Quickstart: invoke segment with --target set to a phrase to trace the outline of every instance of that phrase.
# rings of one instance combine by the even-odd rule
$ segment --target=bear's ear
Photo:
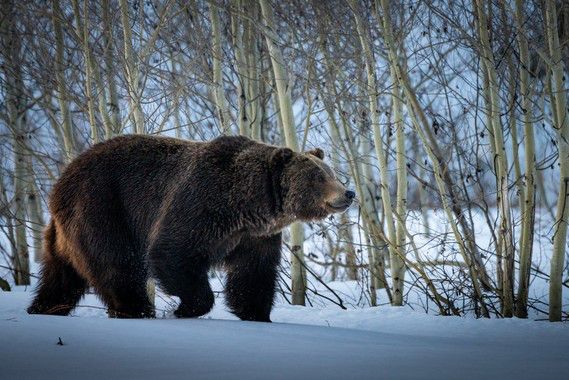
[[[310,154],[320,159],[320,160],[324,160],[325,155],[323,150],[319,148],[316,148],[305,153]]]
[[[271,159],[271,166],[274,168],[282,168],[288,164],[291,160],[294,154],[292,150],[288,148],[279,148],[272,154]]]
[[[286,191],[283,187],[283,175],[286,165],[292,160],[294,153],[290,148],[279,148],[273,152],[270,158],[270,162],[271,180],[269,185],[273,194],[274,206],[274,210],[277,212],[282,211],[283,207],[284,196]]]

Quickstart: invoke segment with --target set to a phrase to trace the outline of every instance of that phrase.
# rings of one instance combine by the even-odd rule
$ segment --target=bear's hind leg
[[[242,320],[270,322],[270,313],[272,308],[276,285],[277,271],[280,260],[281,234],[277,234],[269,237],[257,237],[243,238],[240,244],[233,251],[229,253],[224,263],[227,270],[227,279],[225,291],[226,302],[232,312]]]
[[[122,212],[121,203],[113,199],[109,199],[102,205],[95,199],[85,201],[100,205],[97,213],[90,213],[85,217],[84,226],[79,232],[77,241],[90,276],[89,277],[96,292],[108,307],[108,316],[116,318],[150,318],[154,316],[154,308],[148,297],[146,286],[148,275],[148,267],[145,261],[144,255],[139,249]]]
[[[55,251],[55,227],[53,221],[46,230],[45,239],[45,249],[39,283],[34,300],[27,310],[31,314],[68,315],[76,305],[84,294],[87,284],[84,278],[82,278],[72,266],[57,255]]]
[[[113,257],[112,263],[107,266],[103,264],[92,269],[95,280],[94,287],[97,293],[108,307],[108,315],[112,318],[151,318],[155,316],[153,304],[149,300],[147,289],[148,272],[146,264],[143,259],[142,255],[134,253],[133,245],[124,239],[120,240],[114,241],[114,250],[105,257]]]
[[[110,318],[153,318],[155,315],[153,306],[148,297],[146,285],[146,280],[134,281],[131,279],[117,279],[108,283],[105,287],[95,286],[97,292],[103,300],[108,305],[108,314]]]
[[[75,269],[61,259],[52,257],[46,260],[42,269],[40,282],[34,300],[27,310],[29,314],[68,315],[76,305],[84,294],[87,285],[85,281],[75,270]]]

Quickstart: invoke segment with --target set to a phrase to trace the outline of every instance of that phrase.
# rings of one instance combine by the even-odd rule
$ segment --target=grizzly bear
[[[281,230],[292,222],[320,220],[331,214],[346,211],[356,194],[344,187],[323,160],[323,152],[319,149],[304,153],[296,153],[289,149],[260,143],[244,137],[220,137],[208,142],[195,142],[165,137],[131,135],[118,137],[95,145],[71,162],[53,188],[49,202],[52,219],[45,233],[45,251],[40,278],[35,298],[28,309],[29,313],[68,315],[82,297],[88,286],[92,286],[105,304],[111,317],[153,317],[154,310],[146,291],[147,278],[155,278],[166,293],[179,297],[181,302],[174,314],[179,317],[197,317],[209,313],[214,303],[214,296],[208,281],[208,269],[215,264],[227,269],[226,302],[231,311],[243,320],[270,321],[281,249]]]

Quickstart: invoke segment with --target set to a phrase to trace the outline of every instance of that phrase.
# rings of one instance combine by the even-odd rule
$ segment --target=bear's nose
[[[345,193],[346,198],[350,200],[350,201],[354,199],[356,194],[355,193],[354,191],[349,190],[348,189]]]

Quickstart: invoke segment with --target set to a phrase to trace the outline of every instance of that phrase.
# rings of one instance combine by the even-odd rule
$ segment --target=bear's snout
[[[333,213],[343,212],[352,204],[354,199],[356,195],[354,191],[349,190],[345,190],[339,194],[334,198],[332,200],[327,202],[327,206],[331,209]]]

